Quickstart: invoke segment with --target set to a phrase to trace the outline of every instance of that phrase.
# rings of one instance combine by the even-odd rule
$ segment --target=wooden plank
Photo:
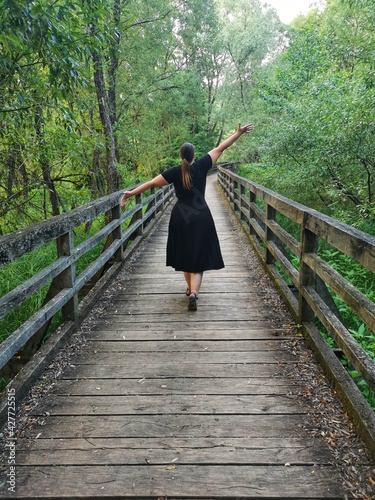
[[[197,364],[207,364],[211,365],[220,364],[273,364],[281,362],[291,362],[295,361],[293,354],[287,351],[278,351],[234,352],[193,352],[189,357],[188,353],[178,352],[140,352],[136,353],[132,352],[103,352],[92,350],[89,358],[86,354],[81,354],[73,357],[71,363],[75,365],[86,365],[105,366],[110,367],[125,363],[132,365],[146,366],[152,363],[161,367],[167,363],[171,363],[185,365],[187,370],[191,370]]]
[[[153,342],[157,340],[161,342],[174,340],[181,341],[198,341],[203,338],[210,339],[207,341],[228,341],[233,342],[237,340],[254,341],[270,340],[274,339],[278,341],[287,340],[295,337],[293,332],[289,332],[284,328],[276,328],[271,326],[268,328],[262,324],[252,324],[249,328],[245,330],[239,328],[231,329],[220,329],[219,325],[216,329],[209,329],[210,325],[206,325],[205,329],[199,329],[193,325],[188,329],[181,330],[177,329],[170,329],[166,326],[162,329],[157,329],[159,325],[148,326],[148,328],[138,330],[120,329],[111,330],[109,325],[107,330],[91,330],[85,333],[88,335],[87,340],[91,342],[101,341],[106,342],[127,340],[128,341],[148,341]]]
[[[274,363],[264,364],[260,363],[248,364],[223,363],[211,364],[177,363],[172,361],[162,363],[164,364],[148,362],[146,365],[138,363],[126,363],[125,360],[116,364],[106,365],[86,364],[80,365],[71,363],[61,376],[62,379],[76,379],[77,377],[89,379],[119,379],[133,378],[137,379],[150,378],[209,378],[214,377],[221,378],[254,377],[258,376],[271,377],[284,376],[291,368],[287,365],[282,365],[278,363]]]
[[[112,302],[115,307],[125,302],[145,303],[149,301],[156,303],[162,298],[166,300],[174,300],[184,298],[185,296],[186,285],[177,292],[166,292],[165,288],[161,285],[160,289],[154,288],[151,294],[148,286],[147,288],[145,285],[144,289],[134,292],[134,290],[124,290],[116,294],[113,298]],[[219,293],[216,291],[205,290],[202,294],[206,301],[210,301],[216,305],[223,305],[234,302],[244,302],[245,305],[250,304],[261,305],[260,306],[264,305],[264,299],[267,295],[267,293],[260,293],[255,290],[253,291],[241,292],[224,290]]]
[[[60,380],[56,387],[54,393],[60,395],[96,395],[100,394],[111,395],[122,395],[143,394],[154,395],[159,394],[163,395],[168,394],[204,394],[208,395],[219,394],[294,394],[299,390],[298,385],[291,386],[289,381],[279,377],[271,378],[234,378],[230,379],[202,378],[138,379],[140,380],[128,379],[89,379]]]
[[[129,437],[103,438],[99,437],[47,439],[40,437],[36,440],[26,439],[19,442],[17,446],[18,451],[25,451],[30,450],[39,451],[76,450],[85,451],[102,449],[106,450],[113,449],[132,450],[137,449],[142,450],[157,449],[174,451],[174,452],[200,448],[204,450],[214,450],[220,447],[224,447],[232,449],[257,450],[279,450],[283,449],[308,451],[309,448],[316,449],[319,456],[326,456],[321,450],[328,451],[328,456],[332,458],[327,447],[322,447],[320,438],[302,437],[255,437],[251,436],[233,437],[178,437],[160,436],[158,437]]]
[[[117,311],[121,312],[121,307],[127,307],[131,306],[145,312],[157,308],[171,306],[181,303],[185,304],[187,299],[184,288],[183,293],[173,294],[166,294],[164,289],[151,295],[144,293],[139,293],[122,297],[117,296],[111,305],[108,312]],[[244,308],[248,310],[255,309],[263,312],[266,319],[270,312],[264,301],[264,297],[254,293],[244,295],[241,297],[234,293],[203,293],[199,296],[206,305],[215,306],[219,308],[225,307],[228,308]]]
[[[237,322],[238,321],[266,321],[264,314],[253,311],[245,311],[239,308],[235,310],[225,310],[225,308],[218,310],[214,310],[209,305],[205,304],[201,297],[198,306],[198,311],[189,311],[187,308],[187,299],[181,300],[179,307],[173,308],[173,311],[163,310],[159,312],[152,312],[144,314],[140,311],[130,309],[123,314],[114,314],[111,318],[111,323],[115,324],[120,323],[124,325],[139,321],[146,322],[155,323],[163,320],[162,316],[165,316],[164,321],[171,323],[179,324],[183,321],[188,321],[192,323],[209,323],[207,322],[230,320]],[[270,313],[269,321],[274,314]]]
[[[113,324],[104,316],[95,319],[89,326],[89,331],[101,330],[108,331],[115,331],[125,333],[128,331],[151,332],[155,331],[168,332],[174,332],[178,331],[183,334],[205,330],[211,335],[224,330],[232,331],[229,335],[236,335],[237,331],[245,330],[253,331],[262,330],[275,331],[279,332],[283,323],[279,322],[273,322],[242,320],[223,320],[219,319],[214,322],[206,322],[203,324],[199,321],[191,321],[198,316],[191,314],[187,317],[189,321],[183,320],[173,322],[163,316],[159,317],[159,321],[145,321],[141,318],[137,318],[137,321],[130,321],[130,318],[124,323],[117,322]],[[285,327],[281,331],[285,331]]]
[[[91,350],[95,352],[124,352],[128,353],[133,352],[148,352],[152,353],[161,352],[182,352],[186,353],[197,352],[242,352],[271,351],[286,352],[288,349],[281,344],[285,341],[279,338],[268,340],[249,340],[245,341],[227,340],[218,341],[210,340],[201,340],[191,341],[187,340],[171,339],[166,341],[160,340],[156,341],[152,340],[142,341],[132,341],[120,338],[118,341],[112,341],[92,342]]]
[[[269,439],[265,438],[197,439],[193,438],[177,439],[164,438],[158,439],[133,439],[96,439],[87,440],[83,439],[65,439],[59,440],[39,439],[33,442],[30,447],[18,447],[17,456],[17,465],[47,466],[52,464],[57,465],[114,465],[118,464],[137,465],[147,464],[154,465],[172,464],[181,465],[216,465],[221,464],[236,465],[240,464],[279,465],[298,465],[331,464],[332,458],[328,448],[322,447],[320,442],[312,439],[308,440],[277,438]]]
[[[0,318],[2,318],[9,312],[14,309],[37,291],[50,282],[50,281],[64,270],[70,266],[73,261],[73,257],[60,257],[59,259],[48,266],[31,278],[18,286],[4,296],[0,298]]]
[[[188,415],[159,415],[157,419],[152,415],[87,416],[83,419],[68,415],[62,416],[49,416],[39,420],[39,424],[33,431],[33,435],[45,439],[78,438],[82,439],[101,438],[154,438],[158,437],[179,438],[206,438],[210,437],[221,438],[265,437],[292,438],[305,434],[300,430],[306,416],[297,414],[263,415]]]
[[[375,304],[363,294],[318,256],[314,254],[306,254],[303,259],[313,271],[317,273],[322,280],[339,296],[343,299],[346,304],[367,324],[372,331],[375,331]]]
[[[375,389],[375,365],[372,358],[353,337],[348,330],[328,307],[312,287],[305,289],[304,297],[312,308],[324,326],[331,334],[334,339],[356,369],[361,375],[373,392]]]
[[[113,319],[123,321],[125,315],[136,315],[148,317],[152,317],[165,314],[172,315],[175,320],[182,314],[191,317],[191,311],[187,311],[188,299],[185,295],[183,298],[177,297],[169,300],[159,296],[156,300],[141,302],[143,301],[125,301],[121,303],[117,303],[108,309],[108,314],[113,315]],[[277,314],[273,311],[269,312],[266,305],[251,304],[251,308],[247,303],[242,304],[239,302],[231,304],[226,302],[223,297],[222,304],[217,305],[216,315],[220,314],[219,318],[249,319],[250,320],[255,319],[269,321]],[[198,300],[198,313],[203,311],[208,314],[210,318],[213,318],[213,307],[215,300],[201,295]]]
[[[375,244],[374,237],[351,226],[308,208],[306,212],[305,222],[306,226],[309,230],[371,271],[375,273]]]
[[[159,292],[172,292],[176,293],[185,291],[186,285],[181,272],[177,273],[171,269],[157,276],[153,276],[154,282],[149,276],[138,275],[134,281],[124,281],[123,285],[129,289],[132,293],[136,293],[141,290],[145,290]],[[256,287],[251,278],[246,279],[243,277],[232,277],[226,276],[220,277],[218,273],[212,274],[208,272],[204,274],[201,291],[209,290],[223,293],[227,291],[235,294],[240,288],[248,290],[249,293],[256,293]],[[152,285],[150,288],[150,279]],[[174,288],[169,288],[173,286]]]
[[[189,497],[248,498],[274,496],[277,490],[277,498],[342,498],[335,472],[332,467],[299,466],[288,467],[282,466],[272,467],[272,475],[268,466],[206,466],[182,465],[172,469],[162,466],[147,465],[142,466],[112,465],[103,467],[97,466],[86,466],[83,472],[81,467],[64,466],[46,467],[33,467],[33,473],[21,466],[17,468],[17,476],[19,483],[18,494],[24,498],[48,498],[52,497],[67,498],[89,497],[94,498],[116,497],[121,498],[133,498],[180,497],[188,492]]]
[[[155,395],[107,396],[99,393],[95,396],[59,396],[55,395],[50,397],[45,403],[38,406],[31,414],[36,415],[43,415],[47,412],[51,415],[57,416],[64,415],[75,415],[79,416],[94,415],[135,415],[188,414],[203,415],[220,414],[250,415],[267,414],[300,414],[307,413],[308,407],[304,406],[292,395],[210,395]]]

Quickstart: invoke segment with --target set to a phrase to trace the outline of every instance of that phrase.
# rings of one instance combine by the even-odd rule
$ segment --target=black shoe
[[[188,308],[189,310],[196,311],[197,309],[197,301],[198,299],[195,293],[191,293],[189,297]]]

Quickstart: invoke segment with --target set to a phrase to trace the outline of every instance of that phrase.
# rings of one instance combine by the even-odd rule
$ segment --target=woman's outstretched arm
[[[225,150],[231,146],[242,134],[251,132],[253,128],[253,124],[250,124],[243,126],[239,123],[237,129],[237,131],[215,148],[208,153],[212,159],[212,163],[215,164],[217,160],[223,152]]]
[[[160,174],[151,180],[145,182],[136,188],[130,191],[126,191],[124,192],[120,201],[120,206],[124,206],[126,202],[130,197],[135,196],[142,193],[151,188],[156,187],[161,187],[165,186],[169,184],[164,178],[161,174]]]

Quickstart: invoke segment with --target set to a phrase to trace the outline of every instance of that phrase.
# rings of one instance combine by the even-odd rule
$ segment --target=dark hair
[[[180,151],[180,156],[182,160],[181,168],[182,176],[182,184],[185,189],[191,189],[192,186],[190,172],[190,165],[194,158],[194,153],[195,155],[193,144],[186,142],[181,145]]]

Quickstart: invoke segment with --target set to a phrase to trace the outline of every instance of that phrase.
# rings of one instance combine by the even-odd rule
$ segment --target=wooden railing
[[[356,288],[319,256],[319,244],[323,241],[343,253],[368,270],[375,272],[375,238],[350,226],[340,222],[282,196],[223,168],[219,168],[218,180],[235,213],[241,221],[258,256],[284,298],[298,324],[302,326],[321,363],[342,397],[349,411],[357,423],[370,448],[375,451],[375,421],[373,412],[338,359],[337,351],[330,349],[315,325],[317,319],[324,326],[351,364],[375,393],[375,365],[373,360],[355,340],[345,324],[335,304],[331,291],[338,296],[371,331],[375,332],[375,304]],[[299,228],[299,240],[289,234],[279,222],[282,217],[289,219]]]
[[[174,197],[173,185],[157,190],[151,190],[151,195],[143,198],[141,194],[135,198],[135,205],[123,212],[119,204],[121,192],[115,193],[63,214],[13,233],[0,237],[0,265],[6,265],[41,246],[55,242],[57,249],[57,259],[25,282],[21,284],[0,299],[0,320],[45,286],[49,286],[43,306],[0,344],[0,376],[13,377],[27,361],[33,358],[40,347],[52,318],[58,311],[62,311],[63,331],[59,338],[66,336],[66,330],[72,331],[85,315],[89,300],[78,302],[98,280],[96,287],[103,285],[117,269],[142,237],[145,229],[151,226],[150,222],[160,213]],[[81,244],[74,245],[74,229],[83,224],[89,224],[102,214],[104,222],[100,229]],[[77,276],[76,271],[76,262],[99,244],[103,244],[103,252]],[[39,365],[33,372],[35,376],[40,369]],[[58,347],[57,339],[53,344]]]

